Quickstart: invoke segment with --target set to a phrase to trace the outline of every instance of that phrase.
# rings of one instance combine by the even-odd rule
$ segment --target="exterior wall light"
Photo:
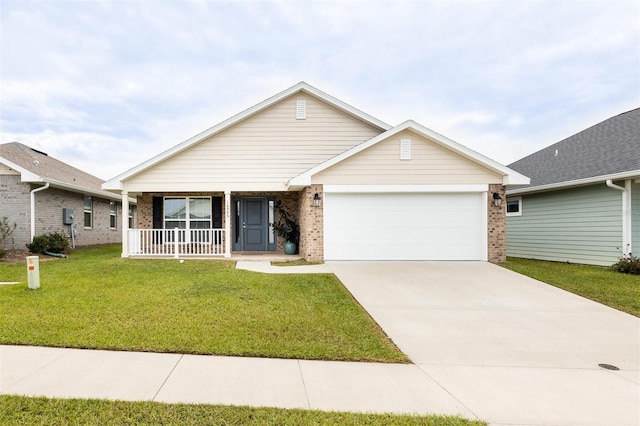
[[[321,199],[319,194],[317,193],[315,193],[313,199],[313,203],[314,207],[320,207],[321,205]]]
[[[497,207],[501,207],[502,203],[502,198],[498,193],[494,192],[493,195],[493,201],[495,206]]]

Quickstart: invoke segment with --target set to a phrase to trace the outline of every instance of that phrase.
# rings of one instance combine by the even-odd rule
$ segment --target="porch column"
[[[122,244],[122,250],[121,257],[125,258],[129,257],[128,244],[128,237],[129,223],[128,219],[129,205],[129,201],[128,192],[123,190],[121,193],[122,200],[121,203],[121,211]]]
[[[231,191],[225,190],[224,193],[225,217],[225,247],[224,258],[231,258],[231,240],[232,236],[231,227]]]

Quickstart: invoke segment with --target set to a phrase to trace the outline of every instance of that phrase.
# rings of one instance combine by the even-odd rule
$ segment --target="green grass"
[[[125,424],[148,425],[240,425],[249,424],[272,425],[406,425],[459,426],[481,426],[487,423],[448,416],[422,416],[379,414],[361,414],[338,412],[324,412],[313,410],[240,407],[236,406],[165,404],[153,402],[132,402],[97,400],[32,398],[0,395],[0,424],[25,425],[116,425]]]
[[[608,268],[595,266],[515,258],[508,258],[508,260],[500,265],[511,270],[560,288],[633,315],[640,317],[640,276],[618,273]]]
[[[0,263],[0,281],[22,281],[20,285],[0,285],[0,344],[14,344],[121,350],[307,359],[386,362],[409,362],[333,274],[295,275],[272,275],[236,270],[234,262],[186,260],[182,265],[174,260],[121,259],[118,246],[82,248],[74,251],[69,258],[40,262],[41,289],[31,291],[26,286],[26,265]]]

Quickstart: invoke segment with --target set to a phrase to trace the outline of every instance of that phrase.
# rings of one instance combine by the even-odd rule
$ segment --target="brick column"
[[[323,237],[323,210],[324,206],[323,185],[312,185],[307,187],[300,193],[299,206],[299,216],[300,232],[299,253],[306,261],[322,261],[324,252]],[[319,207],[314,207],[314,197],[316,193],[320,196],[322,200]]]
[[[488,235],[487,241],[488,245],[488,261],[495,263],[505,262],[506,258],[506,199],[505,186],[498,184],[489,185],[487,208],[487,213],[488,223],[487,223]],[[502,204],[499,208],[494,205],[493,193],[498,193],[502,198]]]

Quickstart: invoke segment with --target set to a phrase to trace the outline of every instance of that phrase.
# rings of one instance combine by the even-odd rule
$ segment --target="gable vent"
[[[401,139],[400,142],[400,160],[410,160],[411,158],[411,139]]]
[[[306,119],[306,100],[297,100],[296,103],[296,119]]]

